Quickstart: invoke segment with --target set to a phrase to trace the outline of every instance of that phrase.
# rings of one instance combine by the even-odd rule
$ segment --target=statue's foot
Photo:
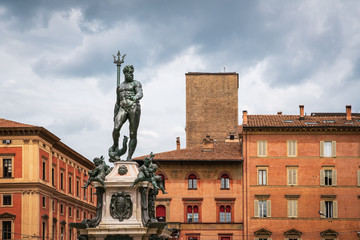
[[[167,194],[169,193],[165,191],[161,191],[164,193],[162,194]]]
[[[128,156],[126,160],[127,161],[132,161],[132,160],[131,156]]]

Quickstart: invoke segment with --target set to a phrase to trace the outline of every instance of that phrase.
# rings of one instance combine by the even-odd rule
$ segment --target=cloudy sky
[[[351,104],[354,112],[360,112],[360,1],[340,1],[336,0],[260,1],[212,1],[208,0],[156,1],[113,1],[83,0],[74,1],[20,0],[0,0],[0,117],[11,120],[45,127],[59,137],[63,142],[90,159],[96,156],[107,155],[107,150],[112,144],[111,134],[113,126],[113,109],[115,101],[116,71],[112,56],[119,50],[127,55],[124,62],[135,66],[135,78],[143,84],[142,115],[138,136],[139,141],[135,156],[175,149],[175,138],[180,135],[182,147],[185,147],[185,72],[223,72],[238,72],[240,77],[239,102],[239,117],[245,108],[251,114],[273,114],[280,110],[285,114],[298,114],[298,104],[305,104],[305,112],[345,112],[345,104]],[[124,126],[121,133],[128,135],[128,127]]]

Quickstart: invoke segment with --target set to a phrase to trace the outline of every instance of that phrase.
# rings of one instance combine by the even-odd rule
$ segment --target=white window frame
[[[320,141],[320,157],[336,157],[336,141],[327,140],[325,141]]]
[[[257,185],[266,186],[268,185],[268,168],[264,167],[259,167],[257,170]]]
[[[254,200],[254,216],[260,218],[267,218],[271,217],[271,200],[266,200],[260,199],[258,200]],[[266,214],[266,217],[262,216],[264,214],[264,210]]]
[[[289,218],[297,218],[298,216],[298,200],[296,199],[288,199],[287,202],[287,214]]]

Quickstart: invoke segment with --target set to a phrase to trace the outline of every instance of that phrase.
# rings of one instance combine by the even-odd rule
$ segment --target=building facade
[[[0,120],[0,217],[1,239],[76,239],[77,234],[76,229],[69,228],[69,223],[78,222],[85,218],[92,218],[95,213],[95,189],[91,186],[86,190],[81,188],[88,177],[87,172],[94,167],[92,162],[61,142],[59,138],[44,128],[1,119]]]
[[[351,106],[346,106],[346,113],[313,113],[308,116],[304,116],[304,106],[300,106],[300,111],[299,115],[249,115],[244,111],[241,132],[244,150],[244,183],[246,187],[246,206],[245,235],[252,239],[282,239],[286,240],[325,239],[359,239],[360,220],[360,114],[351,114]]]
[[[197,145],[191,148],[179,149],[173,151],[155,154],[154,161],[159,167],[157,173],[163,177],[165,189],[169,194],[159,194],[156,201],[156,216],[159,221],[164,221],[168,222],[168,227],[174,230],[173,238],[184,240],[216,239],[223,240],[239,239],[243,234],[243,221],[244,217],[243,208],[242,162],[240,141],[216,143],[208,137],[204,141],[201,145]]]

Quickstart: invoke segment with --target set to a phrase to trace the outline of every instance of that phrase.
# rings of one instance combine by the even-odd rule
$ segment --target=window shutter
[[[334,168],[334,170],[332,170],[332,179],[333,177],[332,182],[332,186],[337,186],[337,172]]]
[[[357,186],[360,186],[360,170],[357,170]]]
[[[325,201],[320,201],[320,210],[322,214],[320,214],[320,216],[321,218],[325,218]]]
[[[257,156],[258,156],[262,155],[260,154],[261,152],[260,147],[261,149],[261,141],[257,141]]]
[[[298,201],[296,201],[298,200],[294,201],[295,206],[294,207],[294,212],[295,210],[294,215],[296,217],[298,217]]]
[[[320,170],[320,186],[324,186],[325,184],[325,177],[324,170]]]
[[[258,200],[254,200],[254,217],[259,217],[259,201]]]
[[[320,157],[324,157],[324,141],[320,141]]]
[[[333,201],[333,218],[338,218],[338,201]]]
[[[287,181],[288,185],[289,185],[293,184],[291,182],[291,170],[289,169],[287,169]]]
[[[288,140],[287,143],[287,152],[288,154],[286,155],[290,156],[291,154],[291,141]]]
[[[293,212],[293,201],[291,200],[286,201],[288,202],[288,217],[293,217],[294,213]]]
[[[297,169],[293,169],[293,175],[292,173],[293,183],[295,185],[297,185]]]
[[[267,200],[267,217],[271,217],[271,200]]]
[[[264,156],[267,156],[267,141],[264,141]]]
[[[336,157],[336,141],[332,141],[332,157]]]

